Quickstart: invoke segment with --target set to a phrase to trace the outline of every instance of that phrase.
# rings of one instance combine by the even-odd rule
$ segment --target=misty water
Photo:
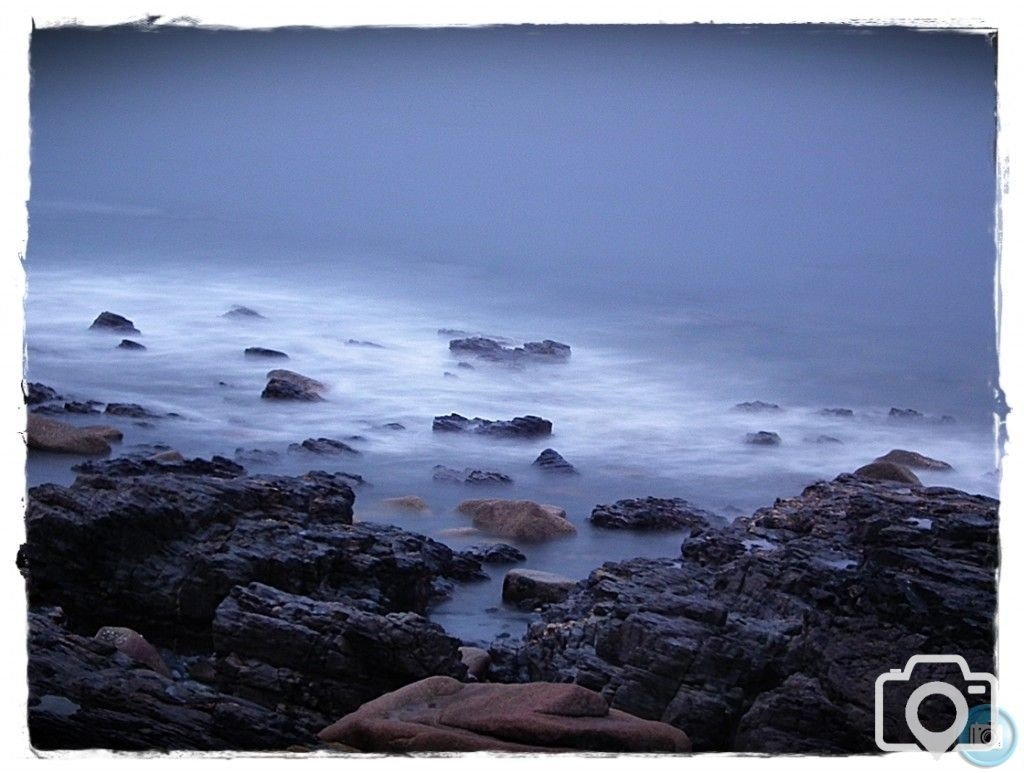
[[[855,36],[832,32],[664,29],[492,30],[235,33],[49,31],[33,39],[33,179],[26,307],[27,376],[76,399],[134,403],[177,418],[65,417],[73,423],[113,423],[126,435],[115,454],[166,444],[187,456],[234,455],[236,448],[275,450],[279,459],[249,472],[297,474],[318,468],[362,475],[368,483],[356,488],[356,519],[394,523],[459,548],[490,539],[443,533],[470,524],[454,507],[468,497],[527,498],[564,507],[579,534],[544,544],[521,544],[528,566],[581,578],[605,561],[637,556],[678,556],[681,534],[601,531],[585,520],[595,505],[629,497],[678,496],[731,518],[861,465],[897,447],[951,462],[954,472],[919,472],[924,483],[998,494],[993,414],[998,411],[993,301],[992,53],[983,37],[891,31]],[[500,604],[501,567],[490,567],[491,581],[462,587],[432,615],[454,634],[472,642],[521,631],[524,615]],[[441,327],[529,342],[549,338],[572,345],[570,361],[517,368],[452,356]],[[520,442],[431,432],[432,417],[452,412],[497,420],[534,413],[554,422],[552,437]],[[328,384],[325,402],[291,404],[259,399],[268,369],[284,366]],[[511,486],[481,487],[434,482],[435,464],[499,471],[515,479]],[[115,348],[122,336],[87,330],[103,309],[126,315],[142,330],[143,353]],[[73,457],[32,452],[28,484],[73,481]],[[286,449],[308,437],[335,437],[361,450],[359,456],[318,456]],[[580,476],[544,475],[530,464],[549,445],[578,467]],[[412,493],[427,500],[430,514],[394,512],[379,501]],[[749,399],[780,403],[782,413],[751,415],[730,408]],[[250,345],[287,351],[288,362],[246,360]],[[780,433],[779,447],[751,446],[743,438],[758,429]],[[220,316],[236,303],[257,309],[266,320],[239,320]],[[920,420],[890,419],[890,407],[918,409]],[[851,408],[852,419],[822,416],[831,407]]]

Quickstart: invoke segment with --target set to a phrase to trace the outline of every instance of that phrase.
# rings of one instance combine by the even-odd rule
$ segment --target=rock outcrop
[[[540,417],[531,415],[516,417],[510,420],[490,420],[479,418],[470,419],[455,413],[447,415],[435,417],[433,421],[433,432],[468,432],[485,436],[509,438],[530,438],[548,436],[552,433],[552,423]]]
[[[120,315],[107,311],[100,313],[90,326],[90,329],[132,335],[141,335],[141,332],[137,329],[132,321]]]
[[[651,531],[680,530],[688,530],[694,535],[703,531],[713,524],[717,526],[725,525],[724,519],[681,498],[663,498],[647,497],[640,499],[631,499],[621,500],[609,505],[599,505],[593,509],[589,519],[594,526],[610,529],[626,529]]]
[[[363,705],[359,710],[326,728],[319,735],[323,741],[339,742],[363,751],[392,753],[497,751],[518,752],[590,751],[611,752],[685,752],[691,750],[687,734],[663,723],[647,721],[610,708],[602,696],[572,684],[548,684],[508,685],[483,683],[466,684],[439,675],[408,686]]]
[[[569,345],[548,339],[540,342],[529,342],[520,347],[511,347],[496,339],[482,336],[454,339],[449,342],[449,351],[458,356],[471,356],[487,361],[511,364],[520,364],[530,361],[547,361],[560,362],[568,360],[571,355],[571,349]]]
[[[603,694],[613,706],[640,717],[668,722],[688,732],[695,751],[738,750],[771,753],[878,753],[874,740],[874,680],[919,653],[959,653],[974,671],[992,672],[995,636],[996,571],[999,558],[997,500],[945,488],[908,489],[905,485],[844,475],[812,485],[798,497],[780,500],[722,529],[710,529],[685,541],[679,558],[637,559],[603,565],[577,586],[565,601],[545,609],[520,642],[497,641],[491,647],[491,680],[570,682]],[[885,705],[886,738],[912,741],[901,725],[906,699]],[[921,717],[926,726],[947,726],[929,713],[941,710],[924,705]]]

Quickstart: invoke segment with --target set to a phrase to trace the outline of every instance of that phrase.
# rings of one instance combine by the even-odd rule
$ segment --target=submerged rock
[[[90,329],[97,330],[137,335],[141,335],[141,332],[135,327],[133,322],[125,317],[108,311],[103,311],[91,324]]]
[[[755,445],[774,446],[781,444],[781,438],[777,433],[769,431],[760,431],[752,433],[748,433],[745,438],[746,443]]]
[[[810,436],[805,438],[805,442],[820,445],[834,445],[843,444],[842,440],[833,436],[821,434],[816,436]]]
[[[556,603],[565,599],[576,585],[576,581],[564,576],[548,572],[526,569],[512,569],[506,573],[502,588],[502,601],[525,608],[531,609],[541,604]]]
[[[922,485],[918,477],[905,466],[890,461],[876,461],[861,467],[854,472],[858,477],[883,481],[891,481],[905,483],[915,486]]]
[[[375,700],[319,732],[323,741],[343,743],[363,751],[392,753],[497,751],[518,752],[572,751],[633,752],[683,752],[691,750],[686,734],[665,724],[638,718],[610,708],[603,697],[575,685],[539,683],[524,685],[477,683],[465,684],[440,675],[409,685]]]
[[[923,418],[924,415],[915,409],[906,408],[904,409],[894,407],[890,409],[888,416],[891,418],[906,419],[918,419]]]
[[[777,413],[782,411],[781,407],[777,404],[764,402],[759,400],[740,403],[732,407],[734,411],[749,413]]]
[[[105,413],[116,416],[146,419],[163,418],[164,415],[155,413],[137,404],[131,403],[110,403],[106,405]]]
[[[266,318],[257,311],[245,306],[239,305],[233,305],[228,311],[220,316],[231,319],[252,320],[262,320]]]
[[[532,464],[536,467],[547,472],[552,472],[566,474],[578,474],[576,468],[557,452],[553,449],[549,448],[541,452]]]
[[[361,347],[381,349],[385,348],[380,344],[375,342],[362,340],[349,339],[344,343],[348,346],[356,346]]]
[[[946,462],[928,457],[916,452],[899,449],[894,449],[884,455],[877,458],[875,462],[891,462],[909,468],[943,471],[950,471],[954,468]]]
[[[92,400],[81,402],[75,401],[69,402],[65,402],[63,406],[63,412],[68,413],[87,415],[100,413],[99,407],[103,405],[101,402]]]
[[[330,455],[337,454],[359,455],[361,452],[341,441],[329,438],[308,438],[300,443],[293,443],[289,445],[289,451],[304,451],[317,454],[326,454]]]
[[[594,526],[611,529],[656,530],[690,530],[692,535],[698,534],[713,525],[724,526],[725,520],[711,512],[700,508],[684,499],[678,498],[669,499],[648,497],[640,499],[624,499],[610,505],[599,505],[593,509],[589,519]]]
[[[129,339],[122,339],[116,348],[124,350],[144,351],[148,348],[145,345]]]
[[[255,448],[249,449],[240,447],[235,449],[234,454],[234,459],[240,463],[245,464],[268,465],[277,463],[280,459],[280,455],[276,450]]]
[[[844,408],[824,408],[819,411],[819,414],[824,416],[840,418],[849,418],[854,416],[854,412],[852,409]]]
[[[564,510],[552,505],[542,505],[526,500],[485,499],[464,501],[458,507],[458,512],[472,517],[474,526],[485,532],[501,537],[531,541],[538,541],[575,534],[577,529],[568,521]]]
[[[460,552],[483,564],[502,564],[517,563],[526,560],[526,555],[513,546],[503,543],[487,543],[471,546]]]
[[[611,705],[639,716],[659,718],[687,731],[695,751],[742,751],[764,753],[874,754],[875,679],[921,652],[954,652],[963,655],[972,671],[992,672],[995,637],[996,570],[999,562],[997,500],[944,488],[916,489],[842,474],[833,481],[816,483],[797,497],[781,500],[722,529],[710,529],[686,541],[680,557],[604,563],[574,589],[565,601],[547,608],[519,642],[494,641],[489,679],[506,682],[570,682],[605,695]],[[884,705],[886,727],[893,728],[893,740],[913,742],[904,729],[905,698]],[[927,726],[945,726],[931,715],[944,707],[922,705],[921,721]]]
[[[54,420],[31,412],[27,418],[26,438],[29,449],[59,453],[90,455],[105,455],[111,452],[110,440],[120,440],[121,432],[112,427],[79,427]]]
[[[430,508],[427,502],[419,496],[411,495],[387,498],[380,500],[381,505],[395,509],[419,512],[429,512]]]
[[[286,353],[276,350],[260,347],[249,347],[244,350],[245,357],[251,359],[290,359]]]
[[[513,483],[513,479],[509,476],[500,472],[488,471],[466,468],[460,471],[443,465],[434,465],[432,479],[438,482],[473,485],[505,485]]]
[[[317,389],[305,388],[290,379],[270,378],[261,394],[261,399],[309,402],[318,402],[324,400]]]
[[[509,347],[497,339],[480,336],[473,337],[454,339],[449,342],[449,350],[457,355],[467,355],[494,362],[512,363],[519,364],[530,360],[545,361],[565,361],[571,357],[571,347],[563,343],[547,339],[541,342],[529,342],[520,347]]]
[[[547,436],[552,433],[552,423],[540,417],[531,415],[516,417],[510,420],[490,420],[479,418],[470,419],[455,413],[435,417],[433,421],[433,432],[467,432],[486,436],[514,438],[527,438]]]

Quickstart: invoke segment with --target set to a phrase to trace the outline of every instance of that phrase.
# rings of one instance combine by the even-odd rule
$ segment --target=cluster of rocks
[[[695,536],[711,526],[723,526],[726,522],[721,517],[700,508],[684,499],[676,498],[671,499],[648,497],[647,498],[621,500],[609,505],[599,505],[594,508],[589,519],[594,526],[609,529],[627,529],[647,531],[688,530]]]
[[[510,420],[491,420],[479,418],[470,419],[459,414],[454,413],[446,415],[434,417],[432,428],[435,432],[469,433],[484,436],[506,438],[532,438],[552,435],[552,423],[540,417],[531,415],[516,417]]]
[[[437,482],[470,485],[507,485],[513,483],[513,479],[504,473],[468,468],[460,470],[442,465],[434,465],[432,479]]]
[[[509,364],[520,364],[531,361],[550,362],[564,362],[571,357],[571,349],[569,345],[548,339],[540,342],[528,342],[520,347],[507,346],[503,341],[483,336],[453,339],[449,343],[449,349],[454,355],[469,356],[488,361]]]

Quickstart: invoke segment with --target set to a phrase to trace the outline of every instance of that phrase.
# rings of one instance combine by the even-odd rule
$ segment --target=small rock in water
[[[401,431],[406,429],[405,425],[398,422],[390,422],[382,425],[382,428],[393,431]]]
[[[764,402],[759,400],[749,402],[745,402],[734,405],[732,410],[749,413],[772,413],[781,412],[781,408],[778,404]]]
[[[513,479],[509,476],[499,472],[478,470],[470,468],[465,468],[461,471],[442,465],[435,465],[433,469],[433,480],[440,482],[476,485],[499,484],[513,484]]]
[[[327,390],[326,384],[312,378],[287,369],[275,369],[270,371],[266,375],[267,381],[276,379],[286,381],[293,384],[302,390],[317,393]]]
[[[427,502],[419,496],[411,495],[395,497],[382,499],[379,503],[385,506],[401,510],[409,510],[417,512],[429,512],[430,508]]]
[[[122,339],[116,348],[125,350],[140,351],[145,351],[147,347],[135,341],[128,339]]]
[[[816,436],[810,436],[804,439],[806,442],[816,444],[843,444],[842,440],[833,436],[825,435],[818,435]]]
[[[381,349],[385,348],[380,344],[370,341],[351,339],[349,339],[344,343],[348,346],[355,346]]]
[[[576,529],[572,523],[567,520],[565,510],[552,505],[543,505],[527,500],[512,500],[491,499],[487,500],[466,500],[457,507],[458,512],[472,517],[474,526],[484,531],[501,537],[531,541],[537,541],[576,534]]]
[[[467,362],[462,361],[457,362],[457,367],[461,369],[471,370],[475,369],[473,365]]]
[[[145,419],[158,418],[162,417],[158,414],[154,413],[143,407],[137,404],[121,403],[108,403],[105,409],[105,413],[116,416],[120,416],[132,418],[141,418]]]
[[[908,408],[904,409],[894,407],[890,409],[888,416],[891,418],[906,419],[918,419],[923,418],[923,414],[916,410]]]
[[[744,441],[749,444],[769,446],[775,446],[781,444],[781,438],[777,433],[768,431],[759,431],[755,433],[748,433]]]
[[[454,339],[449,342],[450,351],[457,354],[470,355],[487,361],[520,364],[530,360],[543,361],[566,361],[571,355],[571,346],[549,339],[539,342],[529,342],[520,347],[509,347],[494,338],[475,336],[467,338]]]
[[[82,402],[65,402],[63,408],[64,412],[80,414],[96,414],[100,413],[99,407],[103,403],[93,400]]]
[[[944,461],[928,457],[916,452],[899,449],[894,449],[883,456],[877,458],[875,462],[891,462],[909,468],[943,471],[949,471],[953,469],[951,465]]]
[[[359,455],[361,452],[340,441],[328,438],[308,438],[300,443],[293,443],[289,445],[289,451],[304,451],[319,454],[342,454]]]
[[[448,371],[444,371],[443,376],[444,378],[453,379],[458,379],[458,376],[454,373]]]
[[[54,389],[44,384],[36,382],[29,382],[23,391],[25,399],[25,403],[30,406],[37,405],[47,402],[63,399]]]
[[[286,353],[276,350],[260,347],[249,347],[244,350],[245,357],[252,359],[290,359]]]
[[[513,569],[505,574],[502,590],[503,601],[527,608],[533,608],[539,603],[556,603],[565,599],[576,585],[576,581],[564,576],[548,572],[526,569]]]
[[[574,466],[561,456],[558,452],[551,448],[547,448],[535,459],[532,465],[541,469],[547,472],[553,472],[567,474],[579,474]]]
[[[552,423],[540,417],[531,415],[496,421],[478,418],[470,419],[455,413],[447,415],[435,417],[433,421],[433,431],[450,432],[469,432],[482,435],[497,437],[522,438],[546,436],[552,433]]]
[[[134,325],[132,321],[120,315],[108,311],[104,311],[97,317],[91,325],[89,329],[130,334],[141,335],[141,333]]]
[[[594,526],[610,529],[627,529],[653,531],[676,530],[689,529],[694,536],[713,526],[719,527],[725,525],[724,519],[681,498],[662,498],[648,497],[640,499],[624,499],[610,505],[599,505],[594,508],[589,519]]]
[[[231,319],[266,319],[263,315],[256,311],[248,307],[240,305],[236,305],[220,316]]]
[[[882,461],[875,461],[855,470],[854,475],[866,479],[897,482],[909,484],[913,486],[921,486],[921,482],[915,474],[906,467],[892,462]]]
[[[825,408],[819,411],[819,414],[824,416],[846,418],[853,417],[854,413],[852,409],[844,408]]]
[[[514,546],[504,543],[485,543],[471,546],[460,552],[484,564],[501,564],[516,563],[527,560],[527,556]]]
[[[302,387],[293,381],[280,378],[271,378],[260,395],[262,399],[308,402],[324,401],[318,391]]]
[[[280,455],[277,451],[268,449],[248,449],[240,447],[235,449],[234,458],[237,462],[245,464],[273,464],[280,460]]]

